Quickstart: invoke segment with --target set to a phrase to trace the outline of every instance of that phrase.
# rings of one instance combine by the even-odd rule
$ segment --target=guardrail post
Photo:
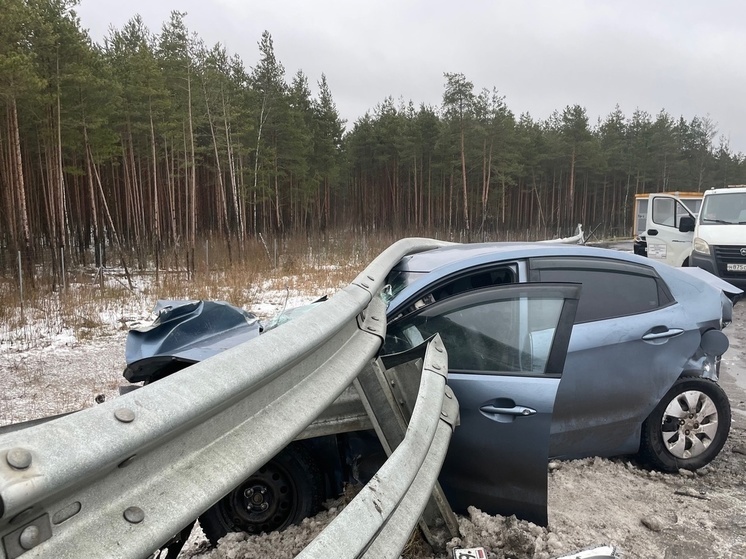
[[[417,398],[422,372],[422,364],[427,344],[425,343],[410,351],[381,359],[377,359],[364,368],[353,383],[359,394],[385,452],[389,456],[404,439],[409,421]],[[419,526],[427,543],[435,550],[442,550],[449,539],[458,536],[458,522],[438,482],[419,521]],[[447,354],[441,338],[437,334],[431,345],[443,359],[431,359],[431,370],[447,378]]]

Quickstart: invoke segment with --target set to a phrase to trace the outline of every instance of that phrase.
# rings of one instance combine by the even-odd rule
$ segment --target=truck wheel
[[[267,533],[285,528],[317,513],[321,504],[323,481],[317,465],[307,450],[299,443],[287,447],[199,517],[200,524],[208,540],[215,545],[219,539],[228,533],[242,531],[252,534]]]
[[[642,430],[641,453],[653,466],[664,471],[675,472],[681,469],[695,470],[706,465],[714,459],[722,448],[728,436],[731,422],[731,412],[728,397],[719,385],[709,379],[685,377],[677,380],[643,424]]]

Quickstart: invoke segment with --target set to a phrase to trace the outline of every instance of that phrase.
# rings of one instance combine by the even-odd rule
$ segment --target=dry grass
[[[169,249],[159,254],[157,270],[154,257],[148,261],[141,255],[126,255],[127,268],[98,269],[89,265],[66,265],[65,288],[60,291],[50,276],[51,265],[40,263],[35,283],[36,289],[25,288],[22,300],[15,275],[6,270],[6,276],[0,278],[0,350],[21,350],[42,345],[51,338],[68,335],[79,340],[89,340],[107,330],[122,328],[124,320],[146,317],[158,299],[205,299],[222,300],[251,310],[258,301],[265,300],[268,293],[276,292],[276,298],[330,294],[348,283],[383,250],[402,236],[422,236],[441,237],[438,232],[414,231],[402,234],[344,230],[326,234],[251,239],[242,246],[221,238],[202,239],[191,252],[182,247]],[[503,232],[499,235],[451,234],[446,240],[466,242],[552,237],[549,232],[525,231],[521,232]],[[84,254],[81,261],[91,263],[92,255]]]
[[[55,337],[68,336],[77,340],[90,340],[97,336],[123,328],[125,320],[140,318],[147,315],[158,299],[206,299],[223,300],[248,309],[269,292],[276,291],[282,294],[322,295],[331,293],[350,282],[370,261],[396,239],[378,236],[374,240],[364,235],[339,234],[333,237],[301,237],[252,241],[241,248],[213,240],[200,243],[195,250],[193,270],[189,272],[183,268],[187,258],[174,252],[161,259],[161,270],[150,267],[129,271],[128,276],[122,268],[97,269],[89,266],[71,270],[67,273],[65,290],[54,290],[40,285],[34,290],[25,290],[22,301],[17,286],[10,282],[0,284],[0,350],[8,351],[21,350],[44,345]]]
[[[124,336],[128,322],[147,319],[158,299],[208,299],[223,300],[257,313],[262,320],[270,317],[286,305],[302,304],[315,296],[330,294],[349,283],[371,260],[390,244],[389,238],[372,243],[363,238],[352,236],[336,238],[291,239],[265,245],[258,242],[246,246],[240,255],[233,246],[229,254],[227,245],[213,242],[195,254],[194,270],[190,273],[175,266],[177,258],[163,262],[164,269],[129,269],[129,277],[122,268],[79,267],[68,271],[65,290],[53,290],[38,280],[36,290],[26,289],[22,301],[16,283],[0,280],[0,382],[4,389],[0,404],[0,423],[10,423],[91,406],[96,395],[115,396],[122,381]],[[73,361],[68,371],[59,368],[59,354],[78,355],[74,347],[83,344],[91,348],[90,355]]]

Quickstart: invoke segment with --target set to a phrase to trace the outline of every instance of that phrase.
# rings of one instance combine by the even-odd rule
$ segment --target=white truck
[[[650,194],[645,231],[648,257],[664,261],[670,265],[699,267],[741,288],[746,290],[746,185],[733,185],[726,188],[711,189],[704,192],[699,214],[693,213],[679,197],[669,194]]]

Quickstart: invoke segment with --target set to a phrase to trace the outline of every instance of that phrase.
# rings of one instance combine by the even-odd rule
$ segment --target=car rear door
[[[570,284],[512,284],[473,290],[441,300],[396,320],[389,325],[384,352],[402,351],[417,345],[435,333],[440,334],[448,351],[449,383],[460,403],[460,424],[456,429],[439,479],[453,509],[463,511],[471,504],[490,514],[516,515],[542,525],[547,523],[547,465],[550,429],[555,396],[559,385],[581,286]]]
[[[593,455],[607,456],[637,452],[640,441],[640,426],[685,368],[689,359],[697,351],[701,338],[698,321],[681,305],[677,303],[653,267],[641,263],[611,258],[553,256],[530,260],[530,280],[541,282],[571,282],[583,284],[583,288],[564,371],[563,382],[557,395],[549,456],[572,458]]]

